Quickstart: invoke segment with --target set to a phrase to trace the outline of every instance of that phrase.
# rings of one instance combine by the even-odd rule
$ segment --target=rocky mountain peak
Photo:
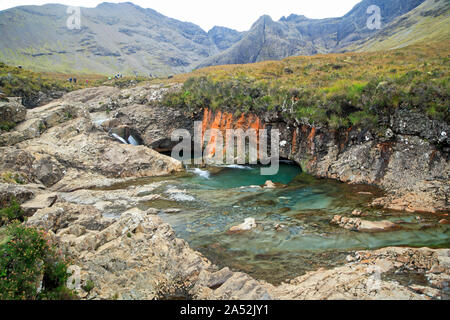
[[[68,14],[64,5],[26,6],[14,8],[0,12],[0,61],[12,65],[19,65],[39,71],[47,71],[108,74],[118,73],[163,76],[186,72],[198,67],[224,64],[249,63],[267,60],[278,60],[291,56],[348,51],[354,48],[364,48],[364,44],[376,37],[379,42],[390,36],[392,40],[385,45],[391,48],[398,46],[392,35],[402,31],[404,23],[395,25],[394,21],[425,5],[424,9],[434,7],[445,8],[446,1],[422,0],[363,0],[342,18],[310,19],[302,15],[292,14],[275,22],[269,15],[262,15],[246,33],[217,26],[207,32],[193,23],[179,21],[165,16],[152,9],[144,9],[130,2],[118,3],[103,2],[95,8],[82,8],[82,25],[80,30],[69,30],[66,25]],[[382,30],[367,28],[367,21],[370,16],[367,10],[372,4],[380,8]],[[424,12],[408,23],[413,24],[428,17]],[[431,18],[444,17],[448,10],[439,10]]]

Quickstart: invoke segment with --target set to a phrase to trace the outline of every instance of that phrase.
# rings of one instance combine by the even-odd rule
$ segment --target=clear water
[[[375,249],[389,246],[436,247],[450,247],[450,229],[448,225],[439,225],[438,221],[443,217],[438,215],[420,215],[420,221],[415,215],[373,209],[368,206],[372,199],[382,194],[378,189],[368,186],[348,185],[334,181],[314,178],[301,172],[300,168],[294,165],[283,163],[277,176],[261,176],[259,166],[191,168],[187,174],[170,179],[159,178],[159,186],[154,192],[162,195],[168,200],[160,200],[148,204],[148,206],[162,209],[177,208],[182,210],[176,213],[161,213],[161,217],[175,229],[178,236],[188,241],[193,248],[201,252],[214,263],[220,267],[227,266],[234,270],[248,273],[256,278],[276,284],[322,267],[328,268],[344,264],[346,256],[354,250]],[[380,233],[362,233],[349,231],[329,224],[334,215],[339,214],[350,217],[354,209],[361,210],[368,214],[362,219],[373,220],[390,220],[400,225],[402,230]],[[255,218],[258,224],[256,229],[243,233],[231,234],[227,231],[233,226],[241,224],[248,217]],[[267,180],[284,184],[276,189],[264,189],[256,186],[264,185]],[[276,225],[282,225],[281,229],[276,230]]]

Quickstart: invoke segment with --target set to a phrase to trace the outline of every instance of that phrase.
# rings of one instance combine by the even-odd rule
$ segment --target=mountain
[[[103,3],[94,8],[81,8],[81,29],[70,30],[66,23],[70,16],[67,12],[67,6],[50,4],[42,6],[23,6],[0,12],[0,61],[14,65],[21,65],[40,71],[47,71],[113,74],[117,73],[130,74],[137,72],[142,75],[150,74],[159,76],[189,71],[206,58],[223,50],[240,40],[240,32],[225,28],[214,28],[209,34],[194,24],[169,18],[151,9],[144,9],[131,3]]]
[[[197,25],[169,18],[151,9],[145,9],[130,3],[103,3],[94,8],[81,8],[81,29],[70,30],[66,24],[69,17],[66,6],[52,4],[41,6],[22,6],[0,12],[0,62],[12,65],[19,65],[38,71],[50,71],[66,73],[103,74],[112,74],[165,76],[190,71],[197,68],[214,65],[240,64],[271,60],[278,60],[291,56],[351,51],[367,51],[391,49],[423,41],[449,40],[449,0],[363,0],[342,18],[310,19],[304,16],[293,14],[274,22],[269,15],[261,16],[246,33],[223,27],[215,27],[207,33]],[[368,28],[374,13],[367,9],[375,5],[380,9],[381,29]]]
[[[245,33],[243,32],[239,32],[235,30],[223,27],[214,26],[208,33],[211,40],[212,40],[219,50],[225,50],[242,39]]]
[[[372,51],[394,49],[404,47],[418,42],[439,41],[448,41],[450,38],[450,0],[427,0],[419,6],[406,14],[397,18],[387,26],[365,41],[359,41],[347,48],[348,50],[363,51]]]
[[[366,12],[370,6],[375,5],[380,8],[382,27],[388,25],[398,17],[409,12],[424,2],[426,0],[364,0],[358,4],[347,14],[341,18],[318,19],[310,19],[300,15],[292,15],[283,18],[278,21],[274,21],[268,16],[263,16],[252,26],[250,30],[241,40],[225,51],[205,60],[199,67],[214,65],[250,63],[268,60],[279,60],[290,56],[303,55],[311,55],[322,53],[339,52],[358,41],[368,39],[379,31],[368,29],[367,22],[371,15]]]

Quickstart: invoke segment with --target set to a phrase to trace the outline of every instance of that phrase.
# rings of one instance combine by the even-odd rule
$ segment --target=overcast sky
[[[151,8],[165,15],[179,20],[192,22],[200,26],[207,31],[216,25],[228,27],[241,31],[249,30],[251,26],[261,15],[268,14],[275,20],[279,20],[283,16],[287,16],[293,13],[306,16],[310,18],[319,18],[338,17],[342,16],[352,9],[361,0],[219,0],[136,0],[130,1],[144,8]],[[107,1],[87,0],[0,0],[0,10],[22,5],[41,5],[47,3],[59,3],[73,6],[90,7],[94,7],[98,4],[104,2],[128,2],[125,0],[120,1],[112,0]]]

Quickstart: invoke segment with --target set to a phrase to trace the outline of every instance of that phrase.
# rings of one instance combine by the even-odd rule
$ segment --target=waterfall
[[[130,144],[134,146],[138,146],[139,144],[135,139],[134,137],[130,135],[128,138],[128,140],[129,144]]]
[[[221,167],[227,168],[243,170],[252,170],[252,167],[240,165],[235,164],[231,165],[225,165]]]
[[[117,140],[123,143],[124,144],[128,144],[128,142],[124,139],[115,133],[112,133],[112,136]]]
[[[206,170],[203,170],[198,168],[194,168],[187,171],[193,173],[201,177],[206,179],[210,179],[210,172]]]

